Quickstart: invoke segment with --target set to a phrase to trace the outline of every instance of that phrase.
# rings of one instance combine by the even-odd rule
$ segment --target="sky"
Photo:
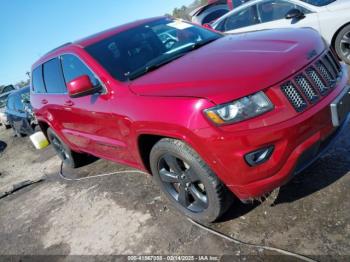
[[[73,41],[115,26],[140,19],[162,15],[169,13],[176,7],[190,4],[193,0],[0,0],[0,85],[7,84],[14,84],[20,81],[27,79],[26,72],[30,71],[31,65],[43,55],[52,49],[64,43]]]

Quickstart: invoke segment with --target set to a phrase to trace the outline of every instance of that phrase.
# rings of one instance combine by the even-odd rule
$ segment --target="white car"
[[[333,46],[340,58],[348,64],[350,64],[350,0],[253,0],[238,7],[220,18],[211,25],[216,30],[228,33],[235,33],[252,31],[277,28],[298,27],[310,27],[315,29],[321,34],[328,44]]]

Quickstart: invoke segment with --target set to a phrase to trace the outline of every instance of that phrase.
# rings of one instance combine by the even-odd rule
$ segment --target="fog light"
[[[248,165],[251,166],[256,166],[265,162],[270,158],[273,152],[274,148],[274,146],[271,146],[269,147],[257,150],[253,152],[249,153],[245,155],[245,159]]]

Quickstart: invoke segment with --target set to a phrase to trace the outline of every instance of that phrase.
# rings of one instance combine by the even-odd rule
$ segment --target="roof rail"
[[[69,45],[73,43],[72,42],[68,42],[66,43],[61,45],[55,48],[44,54],[44,56],[49,54],[61,48]]]

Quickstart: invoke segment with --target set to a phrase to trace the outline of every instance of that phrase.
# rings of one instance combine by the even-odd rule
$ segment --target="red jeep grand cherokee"
[[[153,174],[160,187],[177,208],[191,218],[202,221],[215,221],[228,207],[233,194],[243,201],[263,195],[282,185],[316,159],[345,124],[350,105],[349,91],[346,84],[348,77],[346,67],[340,64],[319,35],[311,29],[273,30],[226,36],[204,28],[165,17],[161,17],[124,25],[60,47],[47,54],[33,65],[31,101],[42,129],[65,164],[75,167],[81,166],[87,156],[91,155],[126,164]]]

